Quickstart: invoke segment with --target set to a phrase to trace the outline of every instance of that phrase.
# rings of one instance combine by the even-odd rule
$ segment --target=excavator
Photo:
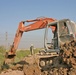
[[[57,20],[53,18],[48,18],[44,17],[46,18],[39,18],[32,20],[21,21],[19,24],[18,28],[15,35],[14,41],[12,45],[10,50],[8,51],[10,52],[6,52],[5,57],[5,61],[4,62],[5,64],[11,62],[12,61],[13,62],[15,58],[16,54],[16,51],[18,47],[20,40],[23,34],[23,32],[26,32],[36,30],[45,28],[44,41],[44,50],[40,50],[39,53],[41,53],[40,62],[41,62],[40,66],[45,66],[41,63],[44,63],[44,61],[50,61],[50,59],[52,59],[54,57],[58,56],[58,54],[60,51],[60,45],[66,42],[66,41],[70,41],[76,38],[76,23],[68,19]],[[49,35],[50,31],[51,30],[53,34],[52,42],[51,40],[51,42],[49,41],[48,40]],[[33,23],[26,26],[25,25],[26,22],[33,22]],[[47,54],[50,53],[51,53],[51,55]],[[53,52],[53,56],[52,54]],[[43,53],[43,57],[42,55]]]

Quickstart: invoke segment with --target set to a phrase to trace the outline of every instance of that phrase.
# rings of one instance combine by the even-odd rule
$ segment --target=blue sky
[[[54,18],[60,20],[58,19],[68,18],[72,20],[76,21],[76,0],[0,0],[0,34],[2,34],[2,35],[6,32],[8,32],[8,34],[15,34],[16,31],[18,26],[19,22],[23,20],[34,19],[40,17],[49,17]],[[41,31],[35,31],[37,32],[33,32],[31,36],[33,37],[33,35],[36,35],[38,38],[38,34],[40,36],[43,34],[41,33],[40,35],[40,32],[43,32]],[[29,33],[28,31],[29,36],[31,33],[31,32]]]

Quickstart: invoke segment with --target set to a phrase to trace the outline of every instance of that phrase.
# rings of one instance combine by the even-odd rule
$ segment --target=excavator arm
[[[55,21],[55,19],[49,18],[39,18],[41,19],[29,20],[23,21],[23,24],[21,24],[20,28],[21,26],[20,31],[21,31],[25,32],[34,30],[41,29],[45,28],[48,23]],[[31,24],[30,25],[24,26],[25,21],[26,22],[35,22]]]
[[[8,53],[7,51],[5,57],[6,55],[6,60],[10,58],[10,59],[14,59],[15,54],[16,56],[16,51],[18,47],[18,45],[23,34],[23,32],[26,32],[35,30],[42,29],[46,27],[48,23],[55,21],[56,21],[56,19],[50,18],[40,18],[38,19],[30,20],[22,21],[20,22],[17,30],[15,36],[14,41],[12,45],[10,50],[9,51]],[[32,24],[25,26],[26,21],[27,22],[34,22]]]

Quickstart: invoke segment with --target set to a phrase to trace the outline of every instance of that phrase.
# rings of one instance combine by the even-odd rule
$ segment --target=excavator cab
[[[57,21],[53,21],[55,22],[49,23],[45,29],[44,44],[44,47],[47,52],[49,51],[50,52],[55,51],[59,52],[58,43],[58,39],[59,41],[58,36],[58,28]]]
[[[46,51],[48,51],[53,52],[51,51],[59,52],[60,45],[66,43],[64,42],[68,42],[74,39],[75,38],[76,38],[75,36],[76,32],[75,28],[76,30],[76,25],[75,27],[76,24],[68,19],[62,19],[64,20],[55,21],[51,23],[48,24],[45,30],[45,34],[44,43],[45,41],[44,46]],[[56,30],[52,31],[52,35],[50,36],[54,36],[52,38],[52,40],[50,44],[48,41],[49,36],[48,38],[49,35],[49,29],[53,30],[52,27],[55,27],[55,29]],[[51,39],[50,38],[50,40],[51,40]]]

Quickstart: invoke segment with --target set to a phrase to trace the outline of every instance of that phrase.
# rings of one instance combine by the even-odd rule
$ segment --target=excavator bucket
[[[13,54],[6,52],[5,55],[5,59],[3,64],[7,64],[15,62],[14,61],[14,59],[16,55],[14,54]]]

